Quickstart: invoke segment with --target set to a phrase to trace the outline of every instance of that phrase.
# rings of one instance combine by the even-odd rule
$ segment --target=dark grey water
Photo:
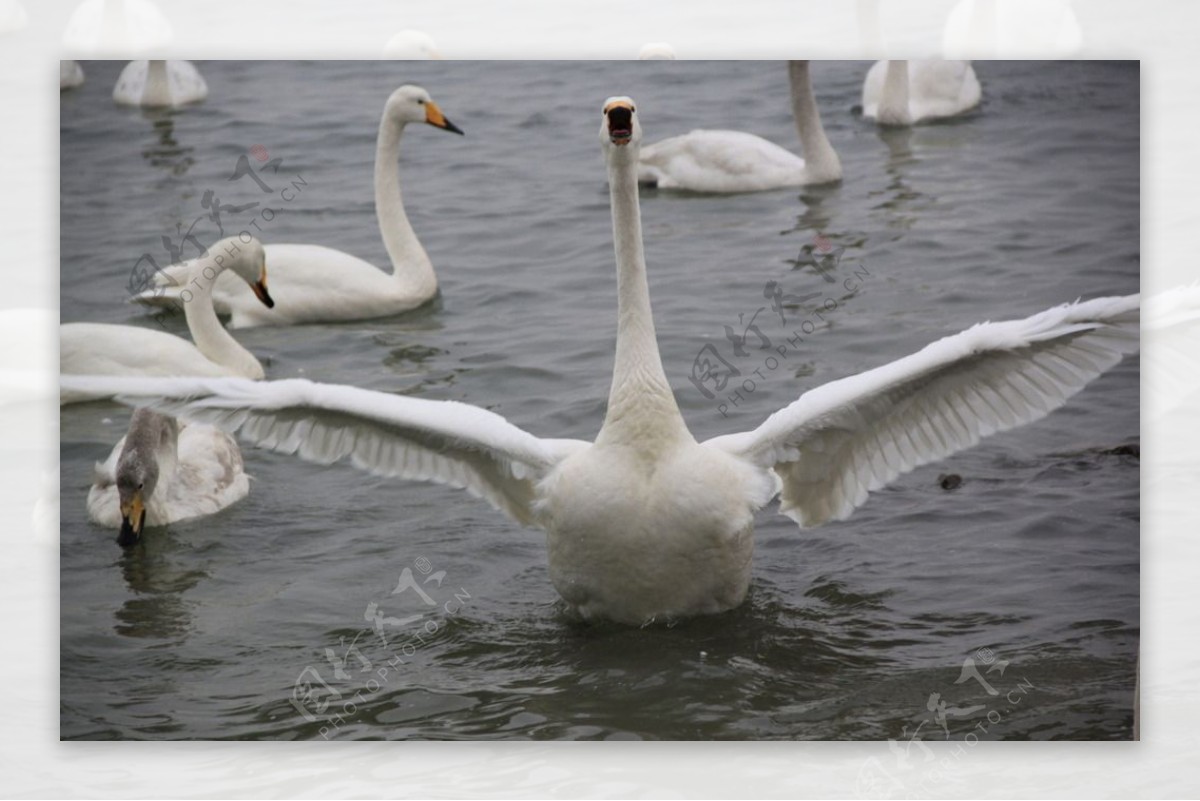
[[[251,496],[218,516],[157,532],[129,554],[84,515],[91,466],[120,438],[129,414],[113,404],[68,407],[62,414],[61,733],[64,738],[896,738],[1098,738],[1129,738],[1139,619],[1139,460],[1112,448],[1138,442],[1139,360],[1130,358],[1047,419],[910,474],[874,496],[848,521],[804,532],[770,508],[759,515],[753,587],[745,605],[724,615],[645,630],[579,627],[562,616],[547,575],[543,538],[451,488],[376,479],[344,465],[323,468],[247,448]],[[600,103],[612,93],[633,95],[650,141],[698,126],[740,128],[796,148],[782,64],[749,62],[198,63],[211,88],[207,103],[172,114],[120,109],[108,97],[120,64],[87,63],[88,83],[62,98],[62,319],[154,324],[123,301],[129,271],[142,252],[166,260],[160,240],[201,216],[206,189],[230,206],[275,199],[262,239],[326,244],[386,264],[373,213],[372,166],[377,119],[388,92],[406,81],[425,85],[466,138],[422,128],[406,135],[401,162],[407,210],[439,273],[443,294],[435,304],[399,319],[237,333],[276,378],[297,376],[483,405],[541,436],[593,438],[604,413],[615,332],[615,285],[607,195],[597,137]],[[642,204],[652,295],[663,356],[688,421],[698,438],[750,428],[808,388],[897,358],[981,320],[1020,317],[1074,298],[1136,292],[1139,284],[1139,78],[1136,64],[976,63],[986,98],[981,110],[955,123],[884,134],[853,112],[868,63],[825,63],[813,66],[824,123],[846,171],[838,187],[715,198],[645,192]],[[764,283],[775,280],[787,294],[820,294],[782,322],[768,309],[757,320],[765,336],[782,340],[813,321],[802,349],[723,413],[687,381],[695,355],[764,306]],[[240,155],[260,144],[308,183],[290,204],[230,176]],[[794,260],[818,230],[846,249],[834,284]],[[432,606],[410,589],[394,593],[406,567],[423,584]],[[304,717],[289,701],[316,672]],[[940,473],[961,474],[963,486],[948,493],[937,484]],[[254,209],[223,215],[229,229],[254,219]],[[210,242],[217,229],[206,217],[194,229]],[[390,642],[384,646],[370,623],[376,614]],[[812,307],[834,302],[823,323]],[[853,293],[840,282],[860,272]]]

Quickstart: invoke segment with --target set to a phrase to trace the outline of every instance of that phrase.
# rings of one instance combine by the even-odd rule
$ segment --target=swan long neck
[[[813,182],[817,183],[838,180],[843,176],[840,161],[824,130],[812,86],[808,61],[790,61],[789,66],[789,76],[793,114],[801,143],[806,170]]]
[[[182,291],[192,293],[182,297],[186,320],[193,342],[203,355],[211,361],[237,372],[240,376],[257,379],[264,377],[264,370],[256,358],[238,342],[220,322],[212,302],[212,290],[220,271],[207,259],[197,259],[188,276],[189,282]]]
[[[878,121],[887,124],[908,124],[912,121],[909,109],[909,69],[907,60],[888,60],[886,69],[884,83],[877,113]]]
[[[148,60],[146,82],[143,92],[142,102],[154,105],[169,105],[171,101],[171,94],[166,60]]]
[[[605,441],[651,450],[664,441],[684,437],[690,438],[662,366],[651,309],[643,248],[637,180],[638,149],[634,144],[610,152],[608,167],[618,285],[618,324],[614,370],[605,420],[597,442]]]
[[[374,173],[375,203],[381,235],[393,267],[393,276],[405,293],[430,296],[437,290],[437,280],[431,262],[411,226],[404,209],[401,192],[398,160],[404,124],[389,120],[386,111],[380,123]]]

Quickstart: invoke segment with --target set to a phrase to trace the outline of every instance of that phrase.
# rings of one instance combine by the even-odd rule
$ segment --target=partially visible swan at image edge
[[[227,271],[251,287],[256,300],[269,308],[274,302],[267,290],[265,253],[260,241],[253,238],[247,243],[235,236],[218,242],[210,248],[209,256],[189,262],[182,296],[177,304],[182,306],[193,343],[169,333],[145,327],[85,322],[67,323],[60,326],[60,373],[64,375],[183,376],[235,376],[253,379],[263,379],[264,371],[259,361],[232,337],[221,324],[213,308],[211,293],[216,279]],[[61,391],[60,404],[92,400],[99,396]]]
[[[387,100],[379,127],[374,172],[376,213],[382,237],[394,270],[390,275],[357,256],[315,244],[266,244],[266,253],[271,265],[276,309],[263,309],[243,285],[226,275],[218,279],[213,295],[218,314],[231,316],[231,327],[346,321],[384,317],[415,309],[435,297],[438,285],[432,264],[404,213],[398,168],[400,139],[408,123],[422,123],[459,134],[463,132],[446,118],[424,89],[405,85],[394,91]],[[170,304],[179,292],[170,283],[182,284],[183,265],[171,265],[157,275],[158,288],[136,295],[134,301],[148,305]]]
[[[675,50],[670,44],[663,42],[645,43],[641,48],[638,55],[638,60],[676,60],[677,56]]]
[[[415,60],[441,60],[442,56],[435,42],[431,36],[423,31],[407,29],[398,32],[390,37],[383,50],[383,58],[392,59]]]
[[[172,108],[202,101],[208,96],[207,84],[194,65],[188,61],[174,60],[139,60],[130,62],[122,71],[113,90],[113,100],[122,105],[152,108]]]
[[[788,70],[792,109],[804,158],[758,136],[740,131],[699,129],[645,146],[641,153],[638,176],[641,183],[664,189],[680,189],[703,193],[739,193],[835,182],[843,176],[840,161],[825,133],[811,84],[809,62],[790,61]]]
[[[87,498],[88,519],[102,526],[119,529],[117,543],[127,547],[139,542],[145,527],[157,527],[218,512],[246,496],[249,491],[249,479],[244,470],[240,449],[229,435],[210,425],[179,423],[171,418],[146,409],[134,410],[127,434],[117,443],[104,463],[95,465],[95,476]]]
[[[60,60],[60,90],[75,88],[83,84],[85,79],[85,75],[79,62],[74,60]]]
[[[905,126],[962,115],[981,103],[981,87],[969,61],[928,60],[916,61],[890,60],[876,62],[870,69],[864,81],[862,95],[863,116],[885,125]]]
[[[234,379],[138,379],[63,377],[63,388],[111,392],[119,401],[218,426],[256,445],[326,465],[348,457],[354,466],[380,475],[429,480],[467,489],[516,521],[546,530],[551,581],[569,608],[583,618],[635,625],[727,610],[744,601],[751,577],[754,512],[779,495],[781,511],[805,528],[846,518],[877,489],[917,466],[946,457],[989,435],[1040,419],[1139,346],[1139,296],[1108,297],[1058,306],[1025,319],[977,325],[897,361],[811,390],[751,431],[696,442],[683,419],[662,365],[656,338],[643,251],[637,180],[641,127],[632,99],[614,96],[604,104],[600,134],[607,165],[617,269],[617,338],[612,382],[603,423],[594,441],[537,438],[484,408],[293,379],[259,383]]]

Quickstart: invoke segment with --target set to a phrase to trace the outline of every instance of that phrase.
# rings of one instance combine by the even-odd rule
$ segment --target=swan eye
[[[418,98],[417,100],[418,104],[423,105],[424,105],[426,101],[424,99]]]

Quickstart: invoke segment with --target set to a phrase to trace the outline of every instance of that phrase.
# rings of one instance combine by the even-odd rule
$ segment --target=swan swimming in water
[[[864,117],[876,120],[883,125],[906,126],[960,115],[978,106],[981,100],[981,88],[970,61],[926,60],[918,61],[890,60],[876,62],[869,71],[863,83],[862,104]]]
[[[213,294],[217,314],[230,315],[233,328],[267,325],[348,321],[392,316],[419,307],[434,297],[438,287],[433,267],[410,224],[403,208],[397,164],[402,133],[409,123],[422,123],[459,134],[463,132],[446,118],[424,88],[405,85],[394,91],[385,104],[378,135],[374,175],[376,212],[382,237],[394,270],[390,275],[356,256],[319,245],[295,244],[267,244],[266,254],[271,264],[276,309],[263,309],[238,281],[228,276],[218,278]],[[186,267],[172,264],[155,277],[159,287],[134,296],[134,301],[148,305],[168,305],[178,293],[167,284],[177,282]]]
[[[605,418],[595,441],[538,438],[480,407],[295,380],[62,378],[64,388],[106,392],[127,403],[218,426],[260,446],[327,465],[349,456],[354,466],[382,475],[434,481],[469,490],[515,520],[546,530],[551,581],[568,606],[584,618],[636,625],[731,609],[743,601],[750,583],[754,512],[779,495],[781,511],[805,527],[845,518],[874,491],[919,465],[941,459],[991,434],[1042,418],[1138,346],[1139,296],[1103,298],[1056,307],[1023,320],[980,324],[897,361],[811,390],[752,431],[696,442],[681,415],[659,357],[643,252],[637,178],[641,128],[633,100],[614,96],[603,105],[601,140],[607,163],[617,267],[617,337],[614,369]]]
[[[123,69],[113,90],[113,100],[122,105],[152,108],[172,108],[202,101],[208,96],[207,84],[196,68],[189,61],[173,60],[137,60],[131,62]]]
[[[181,376],[236,376],[253,379],[264,378],[264,370],[258,360],[232,337],[221,324],[213,308],[211,293],[216,279],[227,270],[249,285],[258,301],[268,307],[275,303],[268,292],[264,249],[256,238],[245,244],[235,236],[220,241],[210,248],[209,256],[186,262],[187,271],[180,301],[194,343],[172,334],[143,327],[96,323],[67,323],[60,326],[60,373],[66,375]],[[62,404],[95,399],[95,397],[62,391],[60,398]]]
[[[78,61],[72,60],[60,60],[60,90],[64,90],[78,87],[84,83],[85,76],[81,66]]]
[[[145,527],[155,527],[215,513],[248,495],[249,480],[243,469],[243,460],[236,442],[227,434],[212,426],[203,424],[180,424],[170,417],[143,408],[133,412],[128,433],[116,445],[104,463],[95,465],[95,477],[87,499],[88,516],[93,522],[111,528],[119,528],[118,543],[125,547],[138,543]]]
[[[679,189],[704,193],[739,193],[835,182],[842,178],[841,162],[825,134],[812,88],[808,61],[790,61],[788,65],[792,107],[804,157],[800,157],[777,145],[753,134],[726,130],[698,130],[647,145],[640,153],[639,182],[664,189]]]

